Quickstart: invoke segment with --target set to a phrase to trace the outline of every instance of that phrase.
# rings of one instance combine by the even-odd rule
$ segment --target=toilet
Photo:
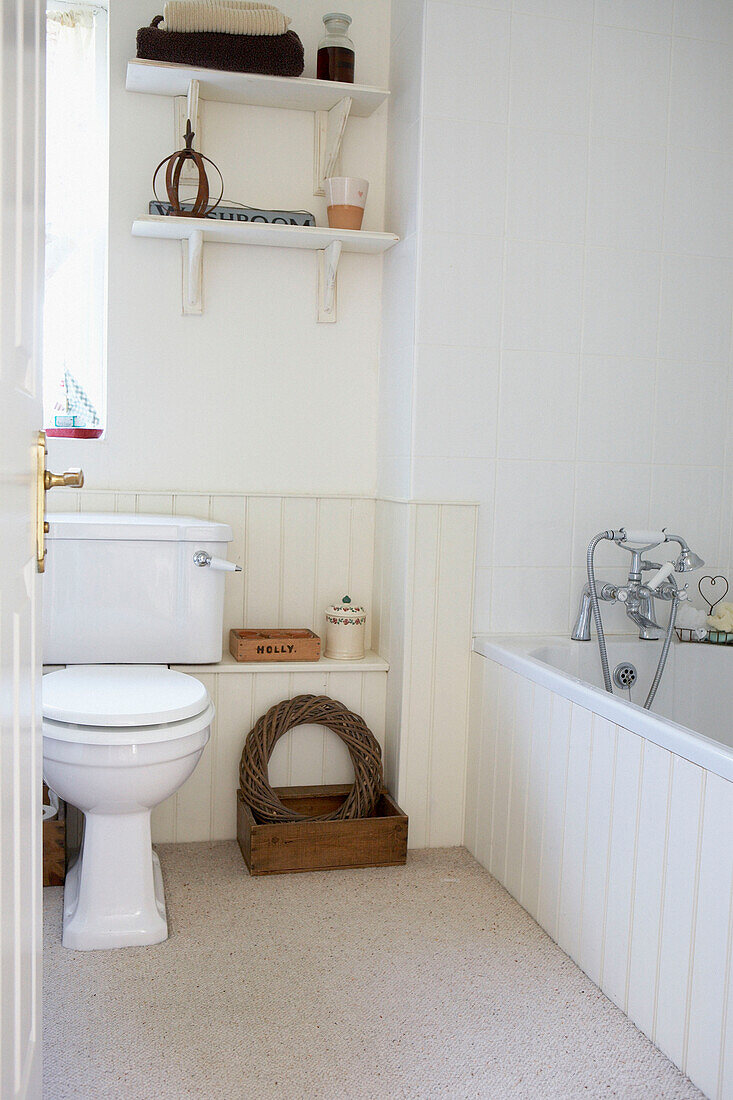
[[[212,663],[221,660],[225,572],[238,569],[224,557],[233,533],[228,525],[184,517],[74,513],[51,516],[43,597],[44,664],[65,666],[43,676],[44,779],[51,790],[84,813],[84,833],[80,854],[65,876],[63,946],[83,950],[149,945],[166,940],[168,932],[160,862],[151,845],[151,809],[174,793],[192,774],[209,739],[215,709],[202,682],[168,665]]]

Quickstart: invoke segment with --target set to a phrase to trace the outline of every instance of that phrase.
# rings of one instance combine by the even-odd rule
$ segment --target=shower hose
[[[614,531],[604,531],[593,537],[588,545],[586,562],[591,604],[596,631],[605,690],[613,695],[613,688],[607,650],[595,580],[594,555],[597,544],[604,540],[615,541]],[[647,697],[643,705],[646,710],[650,709],[656,695],[667,661],[679,603],[676,581],[671,577],[675,590],[661,653]]]

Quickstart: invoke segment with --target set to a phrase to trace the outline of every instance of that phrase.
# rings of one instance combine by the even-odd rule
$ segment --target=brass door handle
[[[84,483],[84,475],[80,469],[72,469],[58,475],[46,470],[46,458],[47,452],[45,432],[41,431],[38,435],[36,447],[37,474],[36,483],[36,550],[37,570],[42,574],[45,570],[45,535],[49,528],[45,518],[45,497],[46,491],[52,488],[64,486],[82,488]]]
[[[46,491],[52,488],[64,486],[82,488],[84,483],[84,476],[82,470],[78,468],[73,468],[61,474],[54,474],[47,470],[44,471],[44,486]]]

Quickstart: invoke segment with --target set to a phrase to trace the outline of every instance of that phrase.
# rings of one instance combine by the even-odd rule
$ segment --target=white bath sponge
[[[723,602],[716,606],[713,614],[707,617],[707,625],[710,629],[726,633],[733,632],[733,604],[727,602]]]

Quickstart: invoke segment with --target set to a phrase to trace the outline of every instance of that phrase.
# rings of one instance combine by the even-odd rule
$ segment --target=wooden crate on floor
[[[57,817],[43,822],[42,830],[43,834],[43,886],[49,886],[63,885],[66,871],[66,834],[65,807],[62,802]],[[48,790],[44,782],[43,787],[43,802],[48,805],[49,801]]]
[[[259,875],[317,870],[399,865],[406,863],[408,819],[386,790],[382,791],[372,817],[352,820],[284,822],[272,824],[258,824],[239,790],[238,795],[237,840],[251,875]],[[286,806],[304,814],[317,815],[332,812],[343,802],[351,788],[347,785],[314,786],[275,788],[276,795]]]

